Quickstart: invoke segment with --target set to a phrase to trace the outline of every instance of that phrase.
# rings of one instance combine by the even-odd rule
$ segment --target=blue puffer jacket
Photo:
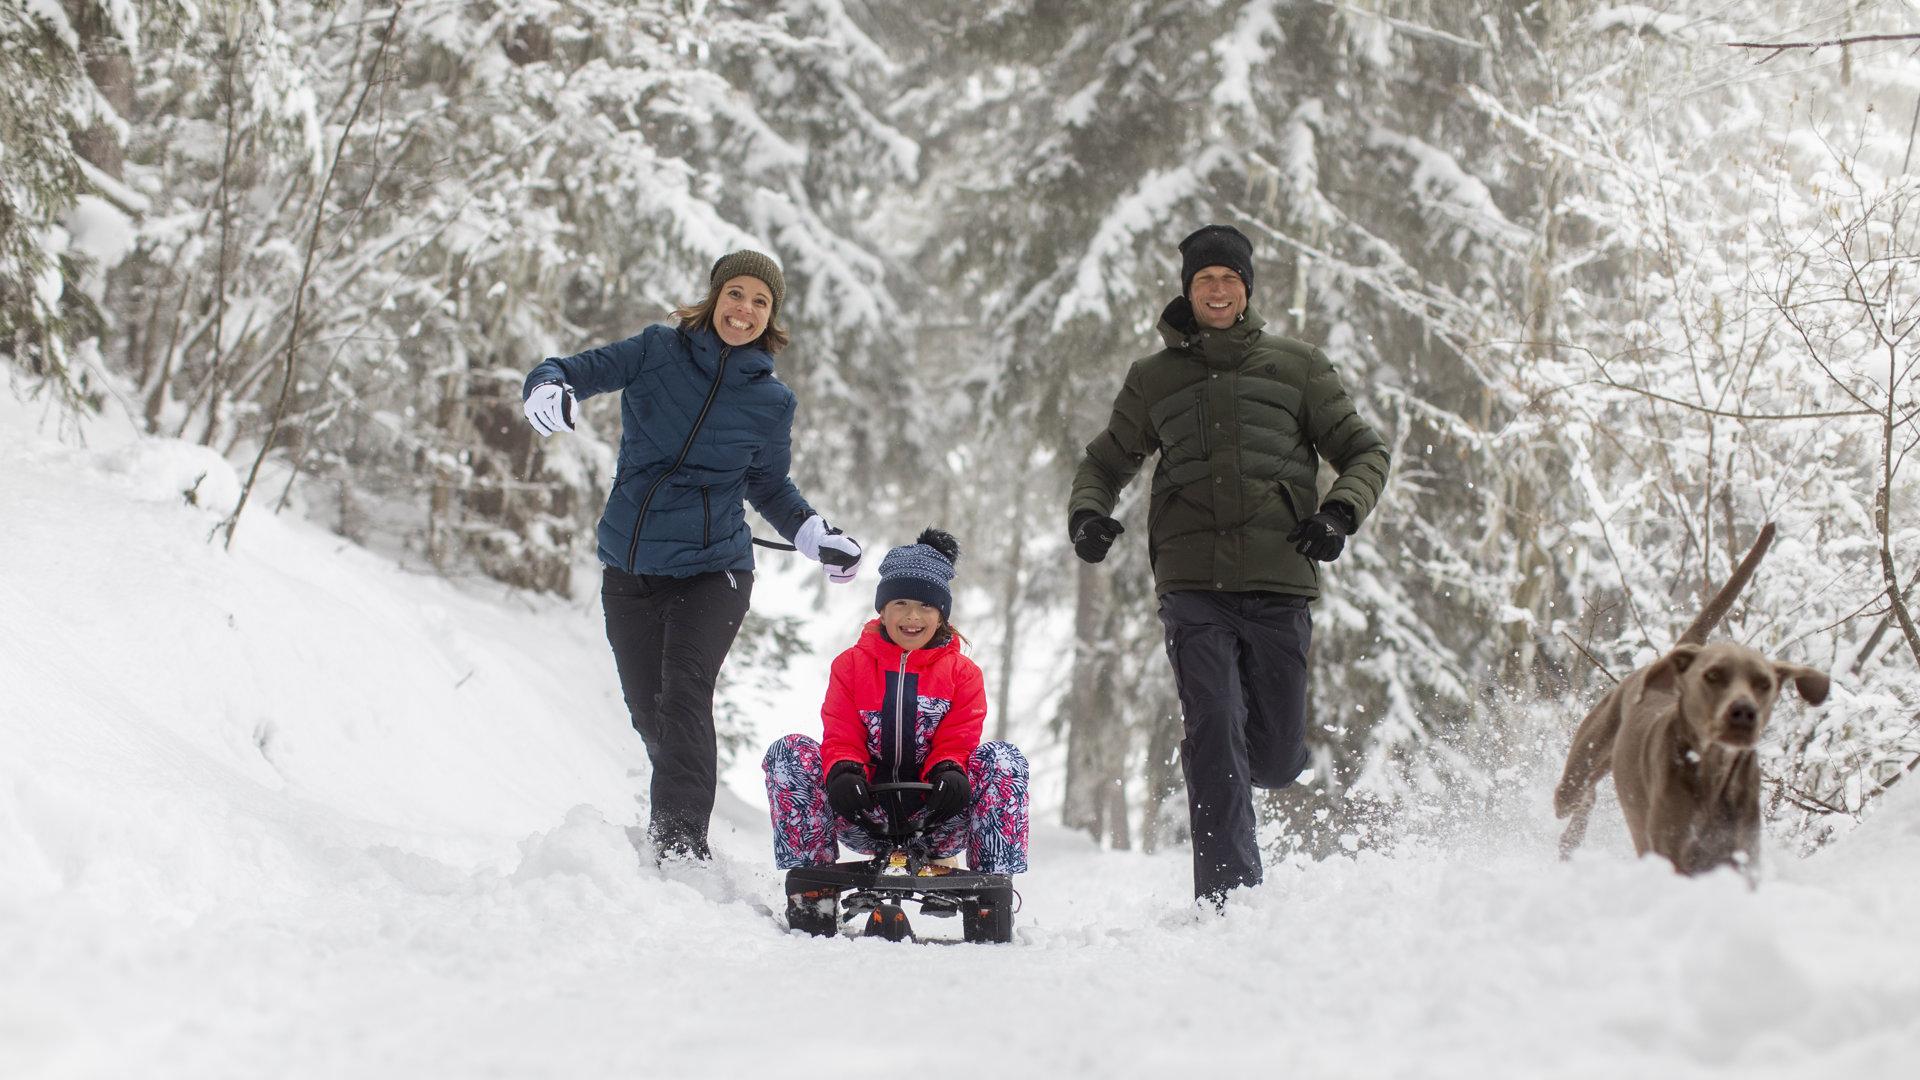
[[[796,405],[794,394],[774,374],[772,357],[758,346],[729,347],[712,330],[686,331],[654,324],[632,338],[564,358],[549,358],[534,368],[524,381],[523,398],[543,383],[564,382],[581,398],[622,390],[622,436],[615,479],[597,531],[601,563],[632,573],[686,577],[705,572],[752,569],[753,557],[743,498],[789,540],[813,511],[789,479],[790,431]]]

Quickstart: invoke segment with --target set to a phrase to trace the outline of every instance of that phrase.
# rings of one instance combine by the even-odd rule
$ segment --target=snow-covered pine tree
[[[929,132],[927,169],[961,220],[925,251],[931,274],[975,301],[990,340],[980,366],[984,441],[1045,461],[1046,496],[1035,500],[1031,529],[1061,539],[1065,481],[1106,412],[1127,362],[1156,348],[1151,324],[1178,288],[1176,240],[1204,221],[1232,221],[1254,236],[1259,249],[1254,303],[1276,329],[1322,343],[1405,462],[1385,505],[1334,574],[1315,652],[1316,733],[1323,769],[1292,830],[1324,844],[1338,829],[1312,824],[1355,805],[1340,795],[1356,781],[1390,789],[1432,769],[1435,734],[1474,713],[1468,674],[1497,647],[1481,636],[1488,590],[1472,576],[1435,588],[1429,576],[1452,549],[1442,538],[1484,536],[1479,507],[1466,493],[1485,457],[1459,437],[1460,414],[1487,398],[1483,377],[1463,347],[1496,296],[1501,263],[1522,235],[1469,168],[1488,123],[1443,91],[1475,71],[1481,48],[1463,35],[1338,6],[1170,2],[1123,4],[1007,3],[961,25],[927,24],[929,78],[950,69],[954,78],[903,104]],[[1069,742],[1068,822],[1102,834],[1123,834],[1110,800],[1146,761],[1164,762],[1178,734],[1145,567],[1141,545],[1124,543],[1105,566],[1081,571],[1074,668],[1061,718]],[[1144,532],[1144,508],[1135,497],[1121,513],[1135,537]],[[1457,23],[1477,26],[1478,5],[1458,5]],[[1047,558],[1072,558],[1055,538]]]
[[[140,49],[144,17],[163,23],[174,12],[171,4],[136,5],[67,0],[63,3],[7,3],[0,10],[0,83],[9,88],[0,101],[0,272],[0,347],[21,371],[56,390],[69,408],[98,408],[103,390],[96,375],[104,271],[125,252],[128,214],[144,208],[144,197],[121,184],[120,147],[125,131],[125,103],[131,91],[129,56]]]
[[[797,332],[782,368],[802,388],[808,432],[850,432],[871,388],[885,388],[900,316],[884,261],[872,251],[862,194],[842,182],[858,170],[876,187],[914,169],[912,144],[879,121],[866,97],[886,69],[846,14],[830,2],[709,5],[499,1],[459,8],[401,5],[386,56],[375,64],[389,8],[293,3],[209,9],[200,31],[143,60],[128,166],[159,196],[125,276],[131,312],[113,352],[139,377],[153,426],[245,455],[258,447],[289,351],[297,376],[288,423],[274,449],[273,504],[296,471],[313,504],[336,504],[340,529],[361,536],[394,535],[448,569],[469,565],[511,581],[564,592],[611,471],[611,411],[589,404],[583,438],[538,445],[518,417],[518,376],[539,357],[629,335],[696,294],[715,255],[751,243],[785,256],[792,295],[783,316]],[[838,438],[796,456],[810,476],[840,472],[869,448]],[[289,343],[289,319],[309,237],[316,238],[300,339]]]
[[[1764,427],[1738,417],[1819,411],[1831,394],[1758,360],[1793,338],[1754,284],[1808,243],[1803,192],[1855,190],[1792,160],[1826,139],[1889,153],[1905,143],[1874,118],[1895,113],[1897,79],[1861,54],[1757,74],[1723,42],[1772,28],[1816,39],[1873,22],[1869,4],[1838,13],[1790,0],[1741,4],[1703,20],[1600,3],[1550,2],[1521,9],[1470,0],[1353,5],[1139,1],[1121,6],[1006,2],[965,21],[932,14],[899,36],[922,40],[926,85],[898,107],[927,133],[926,183],[962,222],[922,245],[929,276],[974,303],[984,342],[974,381],[984,407],[981,443],[1046,483],[1027,532],[1059,537],[1063,483],[1129,359],[1151,350],[1150,322],[1174,287],[1174,240],[1202,220],[1231,220],[1261,244],[1256,304],[1277,327],[1326,346],[1398,452],[1387,501],[1339,566],[1320,612],[1314,687],[1321,768],[1309,795],[1276,800],[1289,836],[1318,850],[1367,842],[1373,823],[1417,824],[1423,816],[1498,796],[1515,752],[1557,754],[1591,674],[1570,637],[1617,669],[1664,646],[1766,518],[1804,515],[1771,557],[1768,575],[1818,593],[1824,581],[1802,564],[1806,539],[1847,514],[1826,495],[1786,508],[1783,492],[1863,490],[1860,455],[1816,455],[1802,420]],[[1115,599],[1113,585],[1145,578],[1144,563],[1124,546],[1106,568],[1079,572],[1074,669],[1060,716],[1068,740],[1068,822],[1116,836],[1111,798],[1177,736],[1141,680],[1156,680],[1158,633],[1143,597]],[[1863,596],[1831,592],[1833,620],[1870,605],[1877,579]],[[1799,217],[1766,251],[1758,223]],[[1897,750],[1875,751],[1879,779],[1905,766]],[[1735,400],[1770,386],[1793,389],[1792,400]],[[1534,716],[1550,724],[1541,747],[1513,745],[1538,733]],[[1855,497],[1850,544],[1866,542]],[[1754,193],[1786,192],[1779,214]],[[1884,211],[1873,235],[1902,235]],[[1144,752],[1128,741],[1160,724]]]
[[[81,68],[81,41],[56,4],[6,8],[6,100],[5,206],[6,337],[23,368],[63,376],[76,394],[88,388],[70,354],[95,328],[85,262],[58,226],[93,177],[69,148],[104,116],[124,153],[125,183],[110,185],[136,247],[97,287],[112,295],[101,366],[130,385],[152,432],[209,443],[245,467],[274,431],[249,514],[300,501],[357,540],[404,548],[450,574],[476,570],[520,585],[568,593],[611,474],[615,411],[590,402],[579,438],[538,442],[519,416],[519,378],[538,358],[630,335],[699,293],[715,256],[742,245],[765,247],[784,259],[791,293],[783,317],[796,337],[781,366],[803,397],[795,469],[841,518],[865,512],[855,487],[909,453],[869,421],[917,407],[902,387],[900,276],[883,254],[876,196],[916,169],[914,144],[879,118],[890,66],[837,0],[759,0],[737,3],[494,0],[458,6],[275,3],[138,8],[169,32],[115,55],[131,66],[132,101],[110,111]],[[743,644],[775,665],[794,650],[791,629],[752,621]],[[131,19],[135,5],[99,4]]]

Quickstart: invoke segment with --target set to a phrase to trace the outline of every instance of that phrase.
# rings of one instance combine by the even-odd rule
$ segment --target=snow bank
[[[167,913],[185,919],[269,881],[309,877],[316,842],[377,841],[474,858],[510,856],[513,837],[549,825],[584,798],[631,819],[638,754],[593,620],[583,611],[525,600],[511,608],[391,564],[303,523],[275,518],[258,492],[229,553],[210,537],[239,496],[239,477],[211,450],[170,440],[124,440],[104,450],[71,449],[37,436],[34,412],[8,400],[0,420],[0,450],[13,465],[0,480],[8,527],[0,536],[0,562],[21,569],[0,580],[0,682],[19,689],[0,713],[0,846],[0,896],[82,894],[104,910]]]

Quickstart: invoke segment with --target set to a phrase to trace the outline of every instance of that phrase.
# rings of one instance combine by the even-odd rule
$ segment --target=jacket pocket
[[[702,528],[702,547],[711,546],[711,510],[710,489],[709,485],[701,485],[700,489],[703,521]]]
[[[1201,458],[1209,461],[1211,453],[1210,422],[1208,402],[1204,389],[1197,399],[1196,408],[1196,414],[1199,432],[1199,447]]]
[[[1320,494],[1316,486],[1310,483],[1304,487],[1281,478],[1278,482],[1279,493],[1296,521],[1301,521],[1318,511],[1320,504]]]

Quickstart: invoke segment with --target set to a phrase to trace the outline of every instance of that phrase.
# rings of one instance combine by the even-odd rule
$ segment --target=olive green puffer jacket
[[[1149,549],[1158,593],[1177,590],[1264,591],[1318,597],[1318,567],[1284,539],[1298,521],[1329,501],[1346,504],[1357,524],[1365,520],[1382,491],[1390,464],[1386,443],[1357,413],[1326,354],[1303,342],[1262,332],[1263,321],[1249,308],[1242,320],[1224,331],[1199,327],[1184,297],[1169,304],[1158,326],[1168,347],[1131,365],[1106,428],[1090,442],[1076,475],[1068,510],[1069,520],[1084,510],[1107,516],[1148,455],[1158,450],[1149,505]],[[1330,461],[1340,474],[1324,497],[1316,489],[1317,456]]]

